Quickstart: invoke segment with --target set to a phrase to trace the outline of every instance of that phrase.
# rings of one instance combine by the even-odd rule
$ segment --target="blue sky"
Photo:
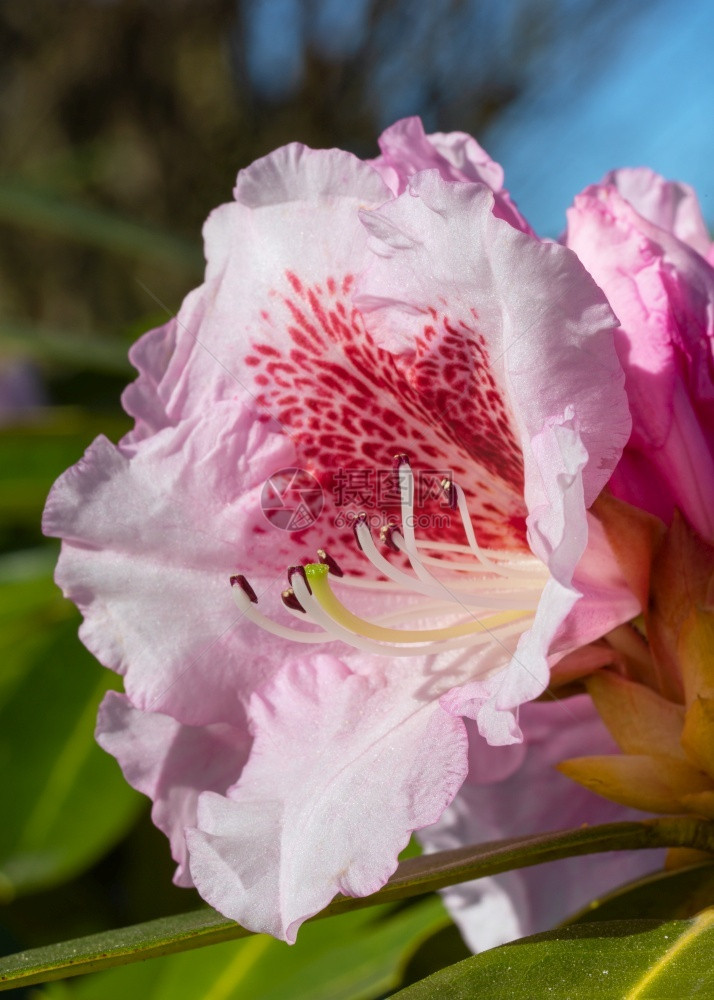
[[[678,2],[658,0],[628,23],[619,37],[612,37],[594,61],[587,51],[588,39],[572,39],[575,51],[580,47],[591,74],[569,82],[566,72],[555,88],[544,71],[542,81],[534,80],[527,93],[507,109],[499,121],[480,139],[491,155],[505,166],[508,186],[525,214],[537,230],[555,236],[564,225],[564,210],[578,191],[614,167],[646,165],[669,177],[685,181],[696,187],[708,225],[714,225],[714,4],[709,0]]]
[[[464,0],[443,17],[444,6],[397,0],[368,29],[369,0],[245,0],[247,55],[252,85],[267,98],[280,101],[301,83],[305,44],[334,60],[366,50],[374,68],[367,97],[381,126],[407,114],[422,114],[429,129],[459,128],[458,107],[468,107],[469,95],[499,80],[504,65],[515,65],[522,93],[477,140],[505,167],[507,184],[524,213],[540,234],[555,236],[563,229],[567,206],[578,191],[614,167],[647,165],[671,178],[687,181],[697,189],[709,226],[714,226],[714,0],[520,0]],[[528,14],[538,20],[549,9],[552,19],[543,30],[544,44],[525,60],[513,45],[518,18]],[[442,106],[451,109],[451,122],[441,121],[430,99],[436,89]]]

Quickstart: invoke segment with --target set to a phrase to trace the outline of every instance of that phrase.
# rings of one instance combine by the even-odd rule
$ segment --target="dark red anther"
[[[308,581],[304,566],[300,565],[293,565],[288,570],[288,579],[292,584],[292,578],[296,573],[301,576],[310,594],[312,594],[312,591]]]
[[[304,614],[305,613],[304,609],[297,598],[292,588],[287,589],[282,591],[281,598],[284,605],[288,608]]]
[[[258,598],[245,576],[241,575],[235,575],[230,577],[230,583],[232,587],[238,586],[250,600],[254,604],[258,604]]]
[[[394,456],[393,465],[395,471],[399,471],[400,467],[404,465],[410,468],[410,461],[408,455],[405,453],[399,453]]]
[[[395,540],[395,535],[403,536],[398,526],[394,524],[385,524],[380,530],[380,539],[387,548],[394,552],[400,552],[401,550]]]
[[[363,512],[356,516],[352,526],[356,542],[359,549],[363,551],[359,538],[358,529],[359,526],[367,523],[367,514]]]
[[[336,577],[343,577],[344,573],[338,563],[323,549],[318,549],[317,552],[318,558],[321,563],[327,566],[330,574]]]

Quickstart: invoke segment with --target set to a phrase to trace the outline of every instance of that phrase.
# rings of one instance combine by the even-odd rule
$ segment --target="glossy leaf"
[[[410,984],[415,983],[444,968],[467,958],[472,954],[465,942],[457,926],[452,923],[448,926],[438,929],[421,943],[411,956],[405,968],[402,982],[404,987]]]
[[[128,418],[110,418],[106,414],[95,415],[72,409],[55,408],[51,411],[39,411],[21,424],[0,429],[0,518],[33,526],[39,523],[49,490],[56,478],[80,458],[86,448],[99,432],[116,439],[130,427]]]
[[[404,860],[385,886],[372,896],[360,898],[338,897],[314,919],[399,900],[472,879],[569,856],[576,856],[608,850],[682,846],[714,850],[714,823],[688,816],[659,818],[636,823],[617,823],[533,836],[457,849]],[[4,960],[0,977],[0,990],[74,976],[247,936],[250,932],[207,907],[200,910],[20,953]]]
[[[565,922],[564,926],[602,920],[647,919],[682,919],[692,917],[707,907],[714,906],[714,862],[707,862],[676,870],[659,872],[625,886],[595,901]]]
[[[708,998],[714,995],[714,910],[707,910],[694,919],[685,921],[617,921],[586,924],[537,935],[485,952],[449,967],[396,994],[398,1000],[431,1000],[440,996],[452,1000],[473,1000],[476,996],[495,1000],[531,1000],[535,997],[546,997],[550,1000],[672,1000],[676,998]]]
[[[262,935],[240,942],[229,942],[204,951],[168,956],[151,963],[111,970],[68,987],[54,984],[38,995],[44,1000],[92,1000],[99,995],[105,1000],[121,1000],[132,995],[148,1000],[173,1000],[180,996],[199,996],[206,1000],[236,1000],[247,997],[256,1000],[370,1000],[399,985],[403,965],[424,938],[450,922],[439,899],[433,897],[395,913],[386,908],[351,913],[305,928],[294,948]]]
[[[56,884],[91,865],[124,834],[142,806],[142,798],[125,784],[113,760],[94,743],[94,729],[97,706],[109,686],[117,682],[113,675],[100,669],[76,638],[77,619],[55,625],[41,642],[31,633],[19,645],[21,656],[14,664],[14,682],[0,689],[0,795],[13,808],[5,810],[0,830],[0,899],[8,900],[17,895]]]
[[[61,622],[75,617],[72,607],[62,599],[52,579],[47,555],[53,556],[55,547],[47,546],[48,551],[22,552],[0,558],[0,713],[14,688],[31,668],[38,656],[42,656],[48,645],[46,630]],[[0,770],[5,766],[5,758],[0,754]]]

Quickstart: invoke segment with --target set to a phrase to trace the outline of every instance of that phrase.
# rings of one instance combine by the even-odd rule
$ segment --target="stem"
[[[608,851],[684,847],[714,854],[714,822],[691,816],[672,816],[638,822],[616,823],[470,846],[405,860],[380,891],[363,898],[337,896],[314,920],[365,907],[394,902],[466,881],[564,858]],[[0,991],[108,969],[112,967],[245,937],[253,933],[207,907],[200,910],[24,952],[8,957],[0,970]]]

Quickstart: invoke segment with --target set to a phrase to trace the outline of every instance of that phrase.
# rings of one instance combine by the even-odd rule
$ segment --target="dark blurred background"
[[[572,194],[614,166],[644,164],[697,185],[710,219],[714,209],[712,190],[714,76],[709,59],[714,36],[714,7],[706,0],[680,4],[667,0],[381,0],[6,0],[0,7],[0,129],[1,317],[89,332],[121,330],[157,306],[137,282],[137,274],[171,309],[200,272],[191,248],[199,246],[200,225],[210,209],[229,197],[236,169],[288,140],[346,148],[364,156],[375,155],[378,131],[401,115],[420,114],[429,130],[469,130],[506,169],[507,182],[520,206],[543,235],[558,235]]]
[[[168,848],[148,820],[146,802],[124,785],[114,762],[93,745],[95,707],[112,678],[97,666],[76,640],[77,614],[58,594],[50,579],[57,546],[41,538],[38,521],[50,485],[100,431],[115,439],[129,427],[118,398],[131,373],[125,350],[139,333],[164,321],[202,276],[200,226],[212,207],[229,198],[237,169],[292,139],[374,157],[379,130],[403,115],[420,114],[429,130],[470,131],[505,169],[507,186],[539,233],[557,237],[573,194],[614,166],[644,164],[696,186],[709,224],[714,219],[714,74],[711,69],[714,4],[700,0],[438,0],[5,0],[0,6],[0,722],[0,794],[6,807],[0,829],[0,943],[6,952],[196,906],[194,895],[171,888]],[[399,981],[408,958],[421,976],[430,968],[419,948],[427,923],[442,944],[429,952],[437,964],[458,955],[459,943],[428,914],[383,959],[383,975],[349,997],[378,997]],[[131,986],[141,997],[199,996],[167,985],[190,972],[183,956],[141,967],[163,987],[138,979]],[[61,985],[42,994],[48,998],[125,995],[130,981],[121,978],[80,994]],[[333,954],[328,931],[302,954]],[[274,975],[284,951],[263,954]],[[227,979],[215,998],[235,995]],[[271,996],[253,984],[252,997]],[[339,994],[321,981],[330,1000]]]

